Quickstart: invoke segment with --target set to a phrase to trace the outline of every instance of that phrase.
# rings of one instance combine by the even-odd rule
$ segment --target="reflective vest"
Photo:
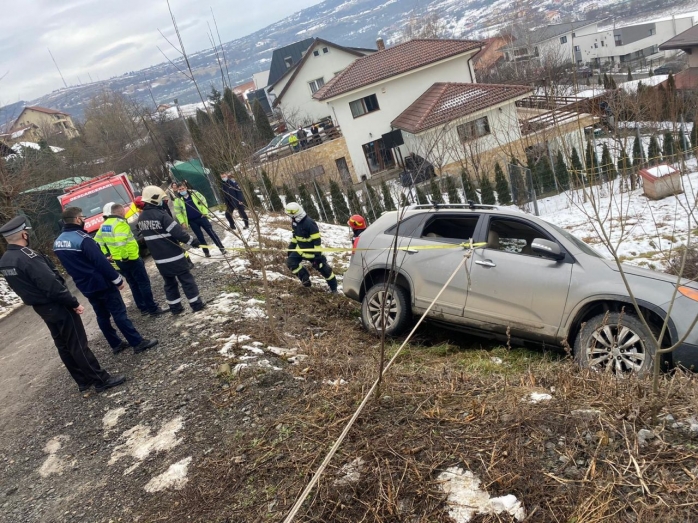
[[[139,256],[139,246],[127,221],[123,218],[115,216],[109,216],[100,227],[95,236],[95,240],[99,245],[103,253],[107,255],[111,255],[114,261],[136,260]]]
[[[193,202],[200,213],[205,217],[207,217],[209,213],[207,202],[204,196],[196,190],[190,190],[191,201]],[[174,202],[175,217],[180,224],[188,225],[188,221],[186,209],[186,202],[184,198],[179,197]]]
[[[305,216],[299,223],[292,221],[293,236],[288,247],[289,251],[294,250],[304,259],[313,259],[323,254],[320,252],[309,252],[304,250],[321,247],[321,236],[317,224],[309,216]]]

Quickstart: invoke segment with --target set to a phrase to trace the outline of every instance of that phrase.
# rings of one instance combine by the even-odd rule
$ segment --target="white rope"
[[[310,492],[315,486],[329,463],[334,456],[356,420],[362,411],[378,385],[380,378],[384,376],[413,335],[433,306],[464,264],[471,254],[473,250],[469,249],[464,255],[461,261],[420,318],[408,336],[387,364],[381,373],[381,375],[374,383],[336,441],[333,445],[323,461],[306,487],[302,492],[283,523],[291,523],[297,514],[301,506]]]

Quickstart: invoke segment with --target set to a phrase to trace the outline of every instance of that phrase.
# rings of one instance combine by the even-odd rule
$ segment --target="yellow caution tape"
[[[335,252],[385,251],[392,251],[394,247],[379,248],[327,247],[321,247],[305,249],[295,248],[280,249],[253,247],[224,247],[224,250],[231,251],[270,252],[307,252],[312,253]],[[473,242],[464,242],[459,244],[437,245],[424,245],[420,246],[416,245],[402,246],[396,248],[400,251],[415,251],[428,250],[451,249],[467,249],[478,248],[486,246],[488,242],[471,243]],[[200,245],[196,248],[219,249],[219,247],[208,245]]]

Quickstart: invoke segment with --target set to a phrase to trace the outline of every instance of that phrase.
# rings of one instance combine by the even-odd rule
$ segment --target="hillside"
[[[446,36],[475,38],[484,37],[500,29],[503,21],[515,20],[518,14],[525,13],[528,18],[543,25],[545,12],[559,10],[563,16],[567,13],[576,13],[578,17],[598,19],[614,17],[618,24],[623,18],[654,17],[695,7],[695,0],[684,1],[680,0],[573,0],[565,3],[563,12],[561,0],[424,0],[325,0],[247,36],[223,44],[230,71],[231,84],[237,84],[247,80],[255,73],[268,69],[273,49],[310,36],[322,37],[345,45],[374,48],[376,39],[380,34],[389,44],[400,39],[406,23],[412,19],[422,19],[427,13],[439,18]],[[153,105],[153,99],[159,103],[169,102],[177,97],[182,104],[199,101],[194,86],[170,64],[164,62],[142,70],[128,72],[104,81],[74,86],[52,92],[28,103],[61,109],[81,119],[86,102],[99,90],[108,89],[125,93],[137,102]],[[214,51],[209,49],[191,54],[190,59],[203,91],[209,91],[211,83],[220,88],[221,81]],[[0,109],[0,124],[17,114],[18,102],[10,110]]]

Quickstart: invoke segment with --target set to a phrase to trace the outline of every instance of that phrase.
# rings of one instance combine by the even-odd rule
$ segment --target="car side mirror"
[[[559,245],[554,242],[540,238],[535,238],[531,244],[531,250],[536,254],[559,261],[565,258],[565,253],[562,252]]]

